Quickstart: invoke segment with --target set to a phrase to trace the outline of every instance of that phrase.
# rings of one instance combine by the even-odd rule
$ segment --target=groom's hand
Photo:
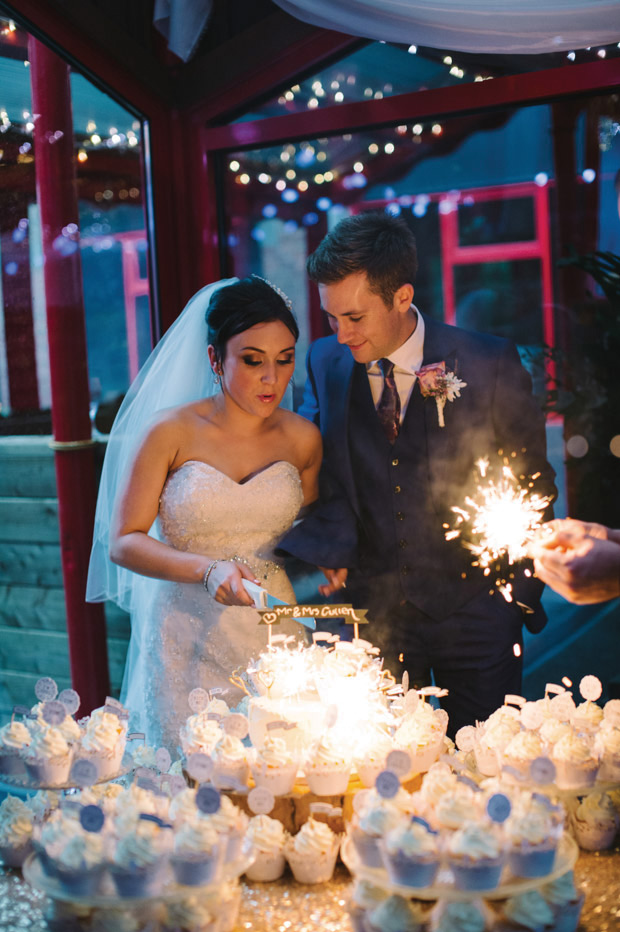
[[[346,581],[348,574],[348,568],[331,569],[323,567],[319,567],[327,579],[327,583],[319,586],[319,592],[324,596],[328,596],[338,591],[346,586]]]
[[[219,561],[214,568],[208,580],[209,591],[213,594],[216,601],[226,605],[254,606],[254,602],[243,586],[242,579],[245,578],[260,586],[259,581],[247,566],[233,561]]]

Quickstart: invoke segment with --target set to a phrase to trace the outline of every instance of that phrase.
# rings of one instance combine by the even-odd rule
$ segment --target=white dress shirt
[[[423,361],[424,334],[425,330],[423,318],[418,309],[413,306],[417,313],[417,324],[415,330],[408,339],[387,358],[394,363],[393,375],[400,400],[400,422],[402,423],[413,388],[417,377],[414,373],[421,368]],[[384,377],[377,360],[367,364],[367,373],[375,407],[379,404],[383,389]]]

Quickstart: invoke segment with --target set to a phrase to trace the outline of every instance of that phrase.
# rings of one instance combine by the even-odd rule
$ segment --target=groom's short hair
[[[395,292],[404,284],[414,282],[418,266],[415,237],[403,219],[374,211],[361,213],[344,219],[324,238],[307,260],[307,269],[310,280],[318,284],[334,284],[353,274],[365,271],[371,291],[379,295],[387,306],[391,306]]]

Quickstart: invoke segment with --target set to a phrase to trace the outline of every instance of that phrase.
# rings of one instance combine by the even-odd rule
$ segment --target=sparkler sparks
[[[512,565],[528,556],[528,546],[543,523],[543,513],[552,498],[532,491],[533,482],[529,482],[527,487],[521,486],[505,459],[500,480],[489,478],[486,484],[478,484],[475,495],[466,497],[464,507],[454,506],[451,510],[456,516],[456,526],[445,533],[446,539],[450,540],[461,537],[464,546],[475,555],[473,565],[481,567],[486,575],[490,575],[493,566],[500,572],[502,563]],[[512,600],[512,585],[499,575],[495,584],[508,601]],[[488,479],[489,459],[480,459],[476,464],[482,479]]]

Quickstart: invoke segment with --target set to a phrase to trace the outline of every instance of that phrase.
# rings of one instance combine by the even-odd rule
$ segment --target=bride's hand
[[[244,578],[258,585],[260,584],[249,568],[242,564],[232,561],[218,561],[209,575],[208,584],[208,591],[214,596],[215,600],[225,605],[253,606],[254,602],[243,586],[242,579]]]

